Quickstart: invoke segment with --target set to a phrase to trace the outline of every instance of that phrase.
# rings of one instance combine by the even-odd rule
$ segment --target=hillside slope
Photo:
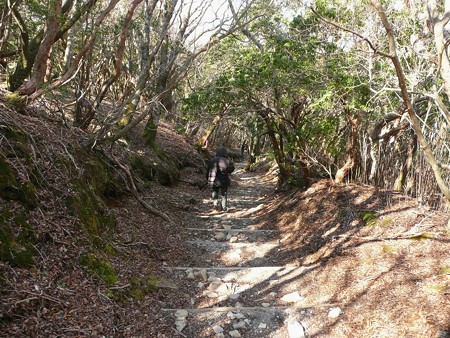
[[[190,305],[193,290],[172,276],[171,266],[192,266],[209,259],[204,251],[187,244],[187,228],[198,228],[198,216],[206,213],[210,218],[209,189],[203,189],[203,158],[166,123],[161,127],[158,142],[161,152],[158,156],[139,145],[139,129],[130,136],[126,145],[116,146],[113,154],[120,163],[127,166],[134,177],[142,200],[168,216],[169,222],[151,212],[130,193],[126,176],[106,148],[102,153],[85,146],[88,136],[80,131],[67,129],[59,122],[32,112],[28,115],[18,115],[4,108],[1,113],[0,172],[0,298],[0,337],[99,336],[170,337],[183,336],[175,330],[172,318],[159,310],[164,307],[178,308]],[[308,190],[266,195],[264,208],[253,210],[252,217],[256,229],[281,230],[277,239],[282,248],[271,253],[272,264],[307,267],[309,272],[294,281],[304,299],[311,303],[336,303],[343,313],[334,319],[317,316],[310,323],[308,336],[337,337],[363,336],[404,337],[443,337],[450,332],[450,258],[449,215],[418,205],[417,201],[392,192],[380,191],[368,186],[346,185],[336,186],[326,180],[315,182]],[[244,210],[233,210],[229,213],[247,217]],[[257,173],[265,183],[274,177]],[[251,186],[245,198],[251,200],[253,195]]]

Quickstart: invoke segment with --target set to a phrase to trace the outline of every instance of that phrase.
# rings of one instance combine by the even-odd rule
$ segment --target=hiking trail
[[[334,304],[307,304],[296,281],[310,268],[299,266],[278,265],[274,253],[283,249],[278,230],[271,230],[258,227],[256,213],[262,210],[269,200],[268,195],[276,189],[273,183],[264,180],[262,176],[244,171],[242,164],[237,164],[237,171],[232,175],[233,182],[229,192],[229,211],[225,213],[213,212],[210,199],[203,200],[202,209],[198,216],[198,227],[188,229],[188,244],[202,248],[203,256],[194,258],[195,266],[180,266],[172,267],[173,277],[177,282],[186,283],[194,295],[190,300],[191,308],[163,308],[172,317],[174,330],[180,337],[284,337],[293,338],[304,337],[308,327],[315,324],[309,321],[315,311],[330,311]]]

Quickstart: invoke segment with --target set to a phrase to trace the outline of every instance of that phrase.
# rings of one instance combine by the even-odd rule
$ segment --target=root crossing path
[[[298,281],[308,268],[299,266],[277,266],[276,257],[283,249],[278,230],[268,230],[268,225],[261,225],[255,215],[263,209],[275,187],[257,174],[245,172],[240,165],[238,169],[233,175],[233,183],[229,190],[229,211],[225,213],[213,212],[211,200],[203,200],[202,212],[198,216],[198,226],[188,229],[190,245],[198,247],[202,255],[194,259],[195,266],[173,267],[174,279],[183,284],[191,291],[190,308],[167,308],[163,309],[173,321],[174,337],[280,337],[295,338],[308,336],[308,329],[313,323],[314,311],[330,311],[329,305],[305,304],[302,291],[298,289]],[[271,229],[277,228],[272,225]]]

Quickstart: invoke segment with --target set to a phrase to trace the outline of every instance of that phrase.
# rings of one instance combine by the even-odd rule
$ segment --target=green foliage
[[[81,265],[87,268],[88,271],[94,274],[101,280],[107,284],[112,285],[117,282],[119,278],[112,264],[108,261],[106,257],[101,256],[92,252],[87,252],[81,257],[80,262]]]

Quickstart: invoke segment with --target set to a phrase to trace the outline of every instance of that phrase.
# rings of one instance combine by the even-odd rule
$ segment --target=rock
[[[232,236],[229,232],[227,236],[226,235],[226,240],[230,240]]]
[[[188,274],[187,277],[189,279],[195,279],[195,276],[193,272],[192,272]]]
[[[203,292],[203,296],[207,296],[209,298],[217,298],[218,296],[219,295],[215,292],[206,290]]]
[[[186,320],[182,319],[183,320],[177,320],[176,319],[175,324],[177,331],[181,332],[186,326],[187,323]]]
[[[226,236],[224,232],[219,232],[215,234],[214,238],[219,241],[222,241],[226,239]]]
[[[181,310],[179,310],[175,312],[175,317],[180,318],[186,318],[188,315],[188,311],[183,309]]]
[[[208,277],[208,281],[210,282],[221,281],[221,280],[220,278],[213,275],[211,275]]]
[[[218,334],[223,332],[223,328],[221,326],[217,325],[213,327],[213,329],[214,333]]]
[[[246,318],[245,315],[244,315],[241,313],[237,313],[233,316],[237,319],[244,319]]]
[[[242,307],[242,304],[240,302],[236,302],[235,305],[235,307]]]
[[[262,303],[262,305],[261,303],[262,307],[269,307],[270,305],[270,303]]]
[[[231,337],[236,338],[242,337],[239,331],[235,330],[231,331],[230,330],[229,334]]]
[[[231,252],[228,256],[229,259],[236,259],[236,260],[241,258],[241,254],[240,249],[239,251]]]
[[[267,328],[267,324],[263,323],[260,323],[258,327],[260,329],[266,329]]]
[[[211,283],[208,287],[208,290],[223,294],[227,292],[228,288],[228,285],[219,280],[220,281],[215,281]]]
[[[290,318],[287,321],[288,338],[301,338],[305,337],[305,332],[304,328],[300,322],[299,322],[294,318]]]
[[[334,307],[336,308],[331,308],[328,314],[328,317],[331,318],[335,318],[339,317],[342,312],[342,310],[338,307]]]
[[[215,336],[215,338],[225,338],[224,334],[222,333],[217,333]]]
[[[231,319],[234,319],[235,318],[235,314],[232,312],[230,311],[227,313],[227,317]]]
[[[200,289],[204,287],[205,285],[205,283],[201,282],[200,281],[197,285],[197,288],[201,288]]]
[[[235,236],[233,236],[229,239],[230,243],[233,243],[238,241],[238,238]]]
[[[437,332],[436,338],[446,338],[450,337],[450,330],[441,330]],[[450,219],[449,221],[449,228],[450,226]]]
[[[224,225],[226,224],[222,225],[223,229],[227,231],[231,230],[232,228],[232,226],[230,225]]]
[[[276,292],[272,292],[268,294],[272,297],[274,297],[278,294]]]
[[[207,270],[204,268],[200,270],[200,274],[204,281],[207,281],[208,279]]]
[[[233,328],[236,329],[242,329],[246,327],[246,323],[245,322],[241,320],[242,321],[236,322],[238,323],[233,323]]]
[[[240,295],[238,294],[232,294],[228,295],[228,298],[232,300],[236,300],[238,299]]]
[[[297,302],[301,300],[303,300],[302,299],[301,295],[297,292],[295,292],[288,294],[284,295],[281,299],[281,301],[288,302]]]

